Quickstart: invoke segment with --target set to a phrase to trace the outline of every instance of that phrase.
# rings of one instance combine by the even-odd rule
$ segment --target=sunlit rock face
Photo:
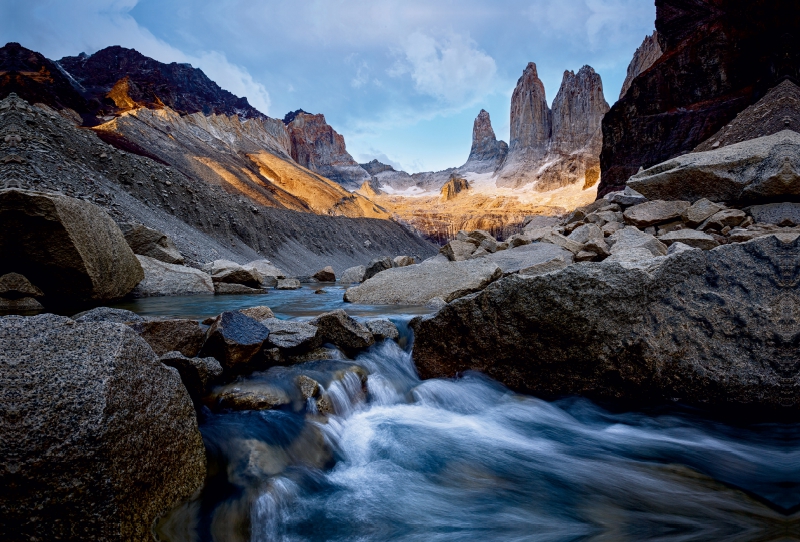
[[[604,97],[601,78],[590,66],[584,66],[577,73],[566,71],[551,110],[547,105],[544,88],[534,64],[530,62],[519,81],[512,97],[511,116],[511,138],[507,158],[497,173],[497,186],[516,188],[529,185],[532,190],[547,191],[573,184],[580,184],[587,188],[593,187],[599,178],[599,163],[598,156],[602,143],[600,127],[603,116],[609,109]]]
[[[603,124],[602,178],[598,195],[622,189],[627,180],[642,167],[647,168],[690,151],[731,122],[737,114],[758,101],[773,87],[786,78],[797,80],[800,75],[800,45],[796,30],[800,24],[800,13],[795,2],[787,0],[770,0],[759,2],[744,0],[665,0],[657,2],[656,26],[659,44],[664,53],[653,66],[634,79],[630,89],[605,117]]]
[[[370,175],[358,164],[346,150],[344,138],[333,129],[326,121],[323,114],[312,115],[301,110],[288,114],[284,120],[290,137],[292,158],[300,165],[320,174],[339,183],[350,190],[355,190],[370,179]]]
[[[648,69],[660,58],[663,52],[658,42],[658,34],[655,30],[652,35],[646,37],[642,43],[637,49],[628,67],[626,76],[619,97],[620,101],[626,94],[635,78]]]

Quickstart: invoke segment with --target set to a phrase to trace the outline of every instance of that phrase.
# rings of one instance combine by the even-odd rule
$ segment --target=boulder
[[[2,297],[0,297],[0,311],[8,313],[39,311],[43,310],[44,306],[37,300],[31,297],[26,297],[10,299]]]
[[[318,281],[321,282],[336,282],[336,277],[333,269],[331,266],[327,266],[316,273],[312,276]]]
[[[651,201],[630,207],[623,214],[624,218],[626,222],[640,228],[644,228],[672,221],[679,218],[690,206],[689,201],[669,201],[658,200]]]
[[[269,333],[268,343],[273,346],[288,351],[292,354],[296,354],[301,351],[307,351],[320,346],[321,342],[317,337],[318,332],[318,328],[313,324],[306,322],[291,320],[282,320],[273,317],[259,320],[268,329]]]
[[[366,270],[366,266],[356,266],[347,269],[344,271],[339,280],[340,283],[347,284],[358,283],[363,282]]]
[[[567,238],[580,244],[583,245],[587,243],[591,240],[597,240],[604,241],[604,235],[601,229],[596,224],[590,223],[579,226],[573,230]]]
[[[626,186],[624,190],[620,191],[610,192],[603,197],[606,201],[627,207],[647,202],[647,198],[642,195],[631,188]]]
[[[800,203],[783,202],[761,205],[756,205],[749,208],[749,211],[755,222],[760,223],[771,224],[779,226],[796,226],[800,225]]]
[[[347,353],[354,353],[369,347],[376,341],[368,328],[351,317],[344,310],[341,309],[322,314],[311,321],[312,325],[317,327],[317,338],[323,343],[331,343]]]
[[[18,272],[43,292],[47,304],[72,303],[99,303],[120,298],[129,293],[144,277],[142,268],[113,219],[101,208],[81,200],[55,194],[16,189],[2,189],[0,193],[0,265],[0,275]]]
[[[232,383],[221,387],[212,394],[209,399],[219,408],[237,411],[246,410],[267,410],[276,409],[291,403],[291,399],[286,391],[280,387],[261,380],[246,380]]]
[[[167,263],[180,265],[184,264],[184,259],[180,252],[172,241],[164,233],[140,224],[130,223],[121,223],[120,228],[126,241],[131,248],[134,254],[147,256]]]
[[[211,272],[212,279],[214,283],[240,284],[252,287],[257,287],[261,285],[261,274],[253,267],[244,267],[231,261],[223,260],[217,260],[212,263]]]
[[[437,297],[441,298],[446,302],[483,289],[492,282],[502,276],[503,270],[495,263],[485,258],[459,262],[431,262],[409,267],[390,269],[346,291],[343,299],[348,302],[364,304],[392,304],[423,305]]]
[[[396,256],[392,261],[394,267],[404,267],[416,264],[415,258],[408,256]]]
[[[249,317],[259,321],[269,318],[274,318],[275,316],[273,312],[269,307],[265,306],[257,306],[244,309],[239,309],[239,312]]]
[[[302,286],[299,280],[295,278],[289,278],[285,279],[277,279],[276,289],[281,290],[296,290],[301,288]]]
[[[201,357],[213,357],[219,361],[225,371],[234,374],[247,371],[257,367],[262,360],[258,359],[261,348],[269,336],[269,331],[263,324],[237,311],[228,311],[219,315],[207,331],[206,340],[200,352]]]
[[[611,254],[613,254],[634,248],[643,248],[647,250],[654,256],[667,255],[667,246],[652,235],[643,232],[637,228],[632,226],[628,226],[612,234],[607,240],[610,247]]]
[[[475,230],[467,233],[468,240],[471,240],[479,249],[482,248],[491,254],[497,251],[497,240],[488,232],[484,230]]]
[[[210,391],[211,386],[215,384],[223,374],[223,369],[219,362],[213,357],[202,358],[188,357],[177,351],[172,351],[161,356],[160,360],[163,364],[176,369],[179,373],[182,381],[193,401],[198,405],[200,399]]]
[[[45,294],[30,282],[26,277],[18,273],[8,273],[0,277],[0,297],[8,299],[17,299],[27,297],[32,297],[34,298],[41,297]]]
[[[469,241],[453,240],[446,244],[440,249],[440,253],[447,257],[448,261],[464,261],[469,259],[476,251],[477,247],[474,243]]]
[[[97,322],[80,322],[47,313],[37,317],[0,317],[0,462],[5,467],[0,470],[0,507],[4,524],[14,529],[6,535],[18,540],[82,540],[151,541],[154,522],[193,495],[205,483],[206,456],[191,400],[176,371],[161,364],[146,342],[125,325]]]
[[[582,250],[582,244],[568,238],[558,233],[551,231],[542,236],[539,240],[543,243],[549,243],[563,248],[574,254],[576,254]]]
[[[253,261],[246,264],[242,267],[255,269],[255,270],[260,276],[262,287],[274,287],[278,279],[286,278],[285,272],[275,266],[268,260],[263,259]]]
[[[642,247],[630,247],[619,251],[617,251],[603,261],[606,263],[618,263],[626,267],[641,267],[640,262],[648,262],[656,257],[649,249]]]
[[[724,209],[716,213],[709,218],[702,224],[698,228],[704,231],[710,229],[722,230],[726,227],[730,227],[732,228],[738,226],[747,218],[745,213],[743,211],[736,209]]]
[[[210,295],[215,293],[214,286],[210,276],[202,271],[193,268],[170,264],[145,256],[137,255],[138,259],[144,272],[144,278],[131,293],[135,297],[175,296],[182,295]]]
[[[724,245],[709,251],[683,249],[665,257],[652,258],[646,267],[625,267],[617,263],[586,263],[538,277],[509,276],[487,287],[482,293],[449,303],[434,316],[411,321],[415,334],[413,357],[421,378],[452,377],[468,370],[479,370],[514,390],[549,397],[576,395],[635,403],[681,402],[712,406],[739,405],[752,414],[765,407],[784,412],[790,404],[796,409],[800,375],[795,343],[800,324],[795,308],[800,302],[796,281],[785,280],[800,273],[800,239],[784,241],[773,235],[745,243]],[[453,330],[460,330],[458,341],[453,341]]]
[[[522,270],[529,269],[554,261],[563,262],[567,265],[573,262],[573,254],[569,251],[556,245],[545,243],[533,243],[486,256],[486,259],[496,264],[501,268],[503,275],[521,272]]]
[[[184,319],[150,319],[130,322],[128,325],[141,337],[146,341],[157,355],[161,356],[169,352],[176,351],[190,358],[197,355],[204,344],[206,331],[196,320]]]
[[[712,250],[721,244],[711,236],[703,232],[690,229],[674,230],[659,237],[659,240],[669,246],[675,243],[682,243],[688,246],[704,250]]]
[[[118,323],[122,324],[130,322],[141,322],[145,320],[136,313],[128,310],[105,307],[98,307],[93,309],[76,314],[71,318],[77,322],[99,322]]]
[[[703,152],[689,153],[656,165],[637,174],[630,178],[627,184],[651,199],[687,199],[693,201],[702,198],[725,202],[772,200],[777,198],[792,199],[800,194],[800,133],[790,130],[785,130],[775,134],[758,138]]]
[[[386,256],[381,258],[377,258],[372,260],[366,267],[364,278],[365,281],[372,277],[381,272],[392,268],[392,260]]]
[[[399,332],[394,323],[387,319],[374,319],[366,321],[366,325],[370,332],[372,333],[376,340],[386,340],[384,339],[397,340],[399,337]]]
[[[214,282],[215,295],[241,295],[262,294],[266,294],[267,290],[263,288],[255,288],[241,284]]]
[[[724,207],[705,198],[702,198],[691,205],[681,216],[682,220],[690,227],[695,228],[716,213],[724,209]]]

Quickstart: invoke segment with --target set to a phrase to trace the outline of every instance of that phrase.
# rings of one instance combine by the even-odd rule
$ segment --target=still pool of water
[[[699,412],[678,407],[650,412],[610,412],[582,398],[550,402],[512,392],[480,374],[466,374],[457,379],[419,380],[411,356],[411,349],[386,340],[351,360],[369,373],[365,389],[356,377],[329,380],[324,393],[332,399],[333,415],[319,416],[314,406],[267,411],[201,411],[200,426],[209,457],[209,479],[201,497],[175,511],[158,530],[164,540],[283,542],[360,541],[440,542],[502,540],[565,541],[757,541],[800,540],[800,424],[782,423],[747,424],[710,418]],[[200,318],[242,306],[267,304],[283,317],[306,317],[339,307],[357,316],[388,316],[408,335],[407,321],[422,308],[358,307],[341,303],[341,289],[327,286],[325,295],[308,290],[255,296],[142,300],[126,307],[144,314]],[[249,380],[269,381],[271,372],[248,376]]]

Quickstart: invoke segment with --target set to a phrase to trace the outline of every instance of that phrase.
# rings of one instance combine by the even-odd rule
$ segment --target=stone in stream
[[[125,325],[97,322],[78,323],[68,318],[47,314],[37,317],[0,317],[0,465],[0,507],[3,525],[14,528],[4,534],[18,540],[107,540],[144,542],[151,541],[154,522],[194,494],[203,485],[206,474],[206,455],[192,403],[177,371],[161,364],[146,342]]]
[[[355,266],[345,270],[341,276],[338,282],[345,284],[359,283],[363,281],[366,271],[366,266]]]
[[[239,312],[249,317],[259,321],[269,318],[274,318],[274,314],[272,310],[267,306],[257,306],[244,309],[239,309]]]
[[[282,320],[273,317],[259,320],[269,331],[268,343],[282,350],[287,351],[291,354],[296,354],[305,351],[311,350],[319,346],[321,342],[318,338],[318,328],[310,323],[291,320]]]
[[[794,391],[800,384],[794,337],[800,332],[800,320],[793,309],[800,303],[800,293],[794,283],[783,278],[800,273],[800,238],[795,234],[782,240],[773,235],[745,243],[724,245],[709,251],[690,249],[676,242],[674,254],[664,257],[651,257],[647,260],[625,266],[618,263],[586,263],[538,277],[509,276],[493,284],[479,294],[449,303],[433,317],[414,320],[414,360],[422,378],[451,377],[468,370],[479,370],[515,390],[547,396],[581,395],[597,399],[612,399],[642,403],[679,401],[702,405],[741,405],[750,411],[760,408],[782,409],[798,403]],[[453,329],[462,330],[457,341],[452,340]]]
[[[299,280],[294,278],[289,278],[285,279],[277,279],[276,289],[281,290],[296,290],[302,288],[301,284]]]
[[[172,351],[166,353],[159,358],[162,363],[178,370],[182,381],[192,399],[196,403],[210,391],[210,387],[222,376],[223,370],[219,362],[213,357],[200,358],[194,357],[188,357],[177,351]]]
[[[20,273],[43,292],[45,303],[99,303],[120,298],[129,293],[144,277],[142,268],[112,218],[100,207],[77,199],[55,194],[13,188],[0,190],[0,266],[0,275]]]
[[[126,241],[135,254],[147,256],[167,263],[181,265],[184,263],[184,259],[172,240],[167,237],[164,233],[140,224],[132,223],[123,223],[119,225]]]
[[[503,270],[495,263],[484,258],[460,262],[424,262],[418,265],[387,270],[355,287],[345,290],[344,301],[363,304],[396,304],[423,305],[437,297],[447,302],[483,289],[489,284],[502,276]]]
[[[366,325],[370,332],[372,333],[376,340],[386,340],[384,339],[397,340],[399,337],[399,332],[396,326],[389,319],[374,319],[366,321]]]
[[[146,341],[157,355],[161,356],[169,352],[178,351],[183,355],[191,358],[197,355],[205,342],[206,330],[196,320],[186,319],[141,319],[137,321],[129,322],[128,325],[141,337]]]
[[[320,315],[310,322],[317,328],[317,338],[323,343],[331,343],[340,348],[347,353],[353,353],[371,346],[376,341],[368,328],[351,317],[344,310],[340,309]]]
[[[188,295],[211,295],[215,293],[213,282],[209,275],[197,269],[167,263],[145,256],[138,255],[138,259],[144,272],[144,278],[131,293],[133,297],[179,296]]]
[[[215,260],[211,266],[211,270],[212,282],[217,283],[238,284],[248,286],[255,288],[261,286],[261,274],[253,267],[245,267],[227,260]]]
[[[336,282],[336,277],[333,268],[330,266],[326,266],[326,267],[316,272],[313,276],[317,281],[322,282]]]
[[[278,408],[291,403],[291,399],[284,389],[261,380],[242,380],[217,388],[209,398],[209,402],[222,409],[239,410],[269,410]]]
[[[365,281],[371,278],[381,272],[392,268],[392,262],[390,258],[386,257],[378,258],[371,261],[366,267],[364,278]]]
[[[261,323],[237,311],[227,311],[219,315],[207,331],[205,343],[200,353],[201,357],[214,357],[220,362],[226,372],[233,374],[244,372],[256,368],[262,360],[258,359],[258,355],[269,334],[268,329]]]
[[[240,284],[216,282],[214,283],[215,295],[251,295],[266,294],[268,290],[261,288],[254,288]]]

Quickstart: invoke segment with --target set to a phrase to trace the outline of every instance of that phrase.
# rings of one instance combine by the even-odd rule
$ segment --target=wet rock
[[[346,269],[341,276],[339,282],[344,284],[359,283],[363,281],[366,270],[366,266],[357,266]]]
[[[208,330],[205,343],[200,353],[201,357],[214,357],[221,363],[226,372],[236,373],[245,371],[253,368],[259,364],[258,354],[269,335],[268,329],[261,323],[239,312],[230,312],[221,313]]]
[[[302,288],[300,281],[294,278],[289,278],[287,279],[278,279],[277,282],[276,289],[281,290],[294,290]]]
[[[669,246],[675,243],[682,243],[688,246],[704,250],[710,250],[717,247],[720,243],[711,236],[703,232],[690,229],[683,229],[670,232],[659,237],[659,240]]]
[[[460,262],[430,262],[408,267],[387,270],[357,286],[350,288],[345,292],[344,299],[348,302],[366,304],[396,304],[423,305],[437,297],[441,298],[446,302],[483,289],[503,274],[502,269],[495,263],[484,258]]]
[[[724,207],[705,198],[702,198],[690,206],[682,215],[682,220],[690,227],[695,228],[716,213],[724,209]]]
[[[340,348],[347,353],[353,353],[371,346],[376,341],[368,328],[351,317],[343,310],[339,309],[321,315],[312,320],[311,324],[317,327],[317,338],[323,343],[331,343]]]
[[[121,223],[120,228],[128,244],[135,254],[147,256],[168,263],[181,265],[184,263],[184,259],[180,252],[172,241],[164,233],[140,224],[130,223]]]
[[[640,228],[644,228],[672,221],[679,218],[690,206],[689,201],[669,201],[657,200],[655,201],[650,201],[628,208],[623,214],[624,218],[626,222]]]
[[[415,258],[408,256],[398,256],[393,259],[393,267],[404,267],[416,264]]]
[[[365,281],[371,278],[381,272],[392,268],[392,262],[390,258],[386,257],[383,257],[372,260],[366,267],[364,278]]]
[[[239,312],[249,317],[259,321],[269,318],[274,318],[275,316],[272,310],[267,306],[259,306],[243,309],[239,309]]]
[[[282,320],[275,318],[260,319],[260,321],[269,331],[268,343],[280,349],[290,351],[291,355],[303,351],[310,350],[320,345],[321,341],[317,338],[318,332],[318,328],[313,324],[306,322],[291,320]]]
[[[263,288],[254,288],[240,284],[235,284],[219,282],[214,283],[215,294],[220,295],[243,295],[266,294],[267,290]]]
[[[647,250],[654,256],[667,255],[667,246],[652,235],[643,232],[634,226],[629,226],[619,230],[610,236],[607,241],[610,246],[611,255],[634,248],[642,248]]]
[[[150,541],[154,521],[194,494],[203,485],[206,476],[205,451],[192,403],[176,371],[161,364],[147,344],[125,325],[76,321],[49,314],[33,317],[0,317],[0,460],[4,466],[0,471],[0,507],[5,525],[13,525],[13,538],[46,540],[69,539]]]
[[[213,283],[209,275],[199,270],[178,265],[170,264],[144,256],[136,255],[144,272],[144,278],[131,293],[133,297],[177,296],[190,295],[211,295],[215,292]]]
[[[399,332],[396,326],[388,319],[374,319],[366,321],[366,325],[370,332],[372,333],[376,340],[382,340],[386,339],[395,340],[399,339]]]
[[[567,265],[573,262],[573,257],[572,253],[556,245],[547,243],[534,243],[493,254],[486,257],[489,261],[496,263],[501,268],[503,275],[520,272],[525,269],[529,269],[555,261],[563,262]]]
[[[169,352],[176,351],[187,357],[195,357],[199,352],[205,341],[206,330],[195,320],[185,319],[171,319],[159,320],[153,319],[141,320],[128,323],[136,333],[146,341],[157,355],[161,356]]]
[[[788,202],[757,205],[750,207],[749,212],[755,221],[759,223],[773,224],[779,226],[796,226],[800,225],[800,204]]]
[[[0,275],[19,272],[43,292],[46,303],[96,303],[120,298],[129,293],[144,277],[142,268],[124,238],[119,228],[109,215],[99,207],[77,199],[54,194],[12,188],[0,190],[0,266]]]
[[[320,282],[336,282],[336,277],[333,269],[331,266],[327,266],[313,275],[313,278]]]
[[[415,321],[414,359],[422,378],[450,377],[467,370],[478,370],[517,390],[546,396],[581,395],[596,398],[647,403],[679,401],[705,405],[737,405],[780,409],[798,403],[794,390],[800,383],[800,373],[793,339],[800,330],[800,322],[794,309],[800,299],[796,286],[780,277],[795,276],[800,260],[799,238],[785,242],[773,235],[746,243],[724,245],[709,251],[685,249],[668,256],[652,258],[647,266],[626,267],[615,263],[586,263],[538,277],[508,276],[475,296],[450,303],[431,318]],[[464,330],[457,341],[450,341],[452,329]]]
[[[177,351],[171,351],[161,356],[159,361],[168,366],[177,369],[183,383],[192,399],[196,403],[210,391],[210,387],[220,379],[223,373],[222,365],[213,357],[202,358],[188,357]]]
[[[476,251],[477,247],[473,242],[469,241],[453,240],[443,246],[440,250],[440,254],[444,255],[450,261],[456,262],[468,260]]]
[[[237,411],[244,410],[272,410],[291,404],[291,399],[286,391],[282,388],[260,380],[247,380],[233,383],[222,387],[214,391],[209,400],[219,408]]]
[[[141,322],[145,320],[142,317],[132,311],[121,309],[117,309],[106,307],[98,307],[93,309],[76,314],[71,318],[77,322],[101,322],[116,323]]]

